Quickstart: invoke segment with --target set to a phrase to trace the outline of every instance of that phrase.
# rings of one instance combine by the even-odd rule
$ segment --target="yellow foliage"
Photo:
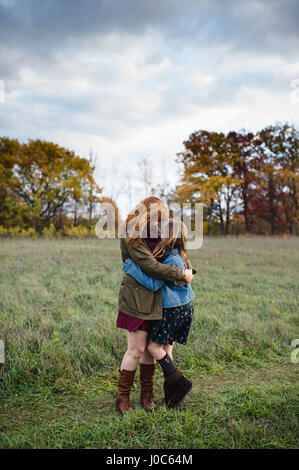
[[[57,238],[63,236],[77,238],[96,237],[94,226],[89,229],[83,226],[70,226],[72,227],[64,226],[61,230],[57,230],[52,222],[49,227],[44,228],[41,235],[32,227],[26,229],[16,226],[17,227],[6,228],[0,225],[0,238],[8,237],[13,238],[36,238],[40,236],[47,238]]]
[[[55,237],[56,233],[56,231],[55,227],[53,223],[52,223],[48,226],[50,227],[45,227],[42,232],[42,235],[46,238],[51,238]]]
[[[2,226],[0,226],[0,237],[8,237],[12,238],[16,237],[25,238],[30,238],[28,237],[34,238],[38,235],[34,228],[30,228],[26,229],[20,227],[16,227],[6,228]]]
[[[21,229],[21,230],[18,235],[19,237],[26,238],[30,237],[32,238],[36,238],[38,235],[36,231],[33,227],[31,227],[27,229]]]
[[[8,233],[6,232],[8,232],[7,229],[6,229],[2,226],[0,226],[0,237],[4,237],[7,236]]]
[[[69,227],[65,226],[64,229],[64,234],[70,237],[79,238],[84,238],[92,235],[92,234],[86,227],[80,226],[75,226]]]

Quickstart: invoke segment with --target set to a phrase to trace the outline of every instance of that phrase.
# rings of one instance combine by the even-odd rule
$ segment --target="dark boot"
[[[140,398],[140,402],[143,407],[146,411],[153,411],[155,405],[153,401],[153,388],[154,384],[155,364],[140,364],[140,381],[141,387]]]
[[[175,390],[177,382],[182,375],[182,372],[178,367],[175,372],[171,375],[166,378],[163,385],[164,393],[164,399],[162,403],[164,403],[168,406],[171,397]]]
[[[163,386],[164,392],[164,398],[162,402],[164,404],[168,405],[169,402],[172,394],[174,390],[174,386],[172,385],[170,385],[164,382]]]
[[[174,388],[167,406],[169,407],[167,408],[172,408],[176,407],[180,404],[191,389],[192,387],[192,382],[187,379],[182,375],[181,375],[177,382],[174,384]]]
[[[125,370],[120,371],[120,376],[118,382],[118,394],[116,398],[116,408],[122,415],[130,409],[132,408],[130,401],[130,392],[134,381],[134,377],[136,372],[136,370],[131,371],[123,369]]]

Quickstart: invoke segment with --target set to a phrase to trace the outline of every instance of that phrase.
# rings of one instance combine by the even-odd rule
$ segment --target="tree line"
[[[184,142],[184,150],[177,154],[177,160],[182,170],[182,179],[170,196],[171,200],[186,202],[202,202],[204,206],[204,218],[206,226],[206,233],[220,233],[225,235],[231,233],[250,232],[264,234],[297,234],[299,219],[299,206],[298,202],[299,188],[299,133],[294,126],[285,123],[267,127],[255,133],[243,131],[239,132],[233,131],[226,133],[202,130],[192,133],[188,140]]]
[[[299,216],[298,196],[299,192],[299,133],[294,126],[285,123],[267,127],[254,133],[243,130],[239,132],[231,131],[227,133],[200,130],[192,133],[187,140],[183,142],[184,150],[176,154],[176,160],[180,168],[180,182],[174,189],[165,191],[166,186],[157,185],[150,189],[151,193],[159,195],[169,202],[202,202],[204,209],[204,234],[254,233],[267,234],[296,234],[298,230]],[[21,143],[16,139],[1,137],[0,142],[0,226],[3,230],[18,227],[42,233],[52,224],[57,230],[66,226],[82,226],[90,228],[94,225],[99,214],[96,210],[100,202],[110,201],[118,212],[117,202],[103,195],[103,188],[96,183],[94,175],[96,161],[91,153],[89,159],[79,157],[73,152],[54,143],[40,140],[30,140],[26,143]]]

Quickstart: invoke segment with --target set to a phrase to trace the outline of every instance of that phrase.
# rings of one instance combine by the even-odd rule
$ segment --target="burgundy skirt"
[[[116,327],[125,329],[129,331],[130,332],[140,330],[145,331],[149,333],[151,331],[154,321],[146,320],[144,320],[130,316],[124,313],[119,310],[117,319],[116,323]]]
[[[119,310],[117,319],[116,323],[116,327],[125,329],[129,331],[135,331],[140,330],[150,332],[156,320],[144,320],[133,317],[128,315],[124,313]],[[152,252],[156,245],[161,239],[160,237],[158,238],[144,238],[149,247]],[[163,257],[157,257],[156,259],[162,263]]]

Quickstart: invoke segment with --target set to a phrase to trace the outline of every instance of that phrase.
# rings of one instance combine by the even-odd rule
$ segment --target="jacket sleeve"
[[[128,258],[125,262],[123,266],[123,271],[131,276],[135,278],[135,280],[151,291],[155,291],[160,289],[165,283],[164,281],[152,278],[142,271],[138,264],[137,264],[130,258]]]
[[[185,281],[184,272],[182,268],[176,266],[170,265],[166,265],[159,262],[155,259],[150,250],[142,240],[138,247],[134,247],[127,243],[127,248],[129,255],[139,266],[144,272],[155,279],[174,282],[175,280],[181,281],[179,280]]]
[[[178,266],[183,266],[181,265],[185,263],[184,262],[181,257],[176,256],[174,255],[170,255],[164,260],[163,264],[170,264]],[[196,273],[196,270],[194,270],[191,263],[189,259],[188,259],[186,267],[188,268],[186,269],[192,269],[193,274]],[[177,281],[175,281],[174,284],[177,285],[182,285],[181,282]],[[186,286],[189,283],[185,283]]]

